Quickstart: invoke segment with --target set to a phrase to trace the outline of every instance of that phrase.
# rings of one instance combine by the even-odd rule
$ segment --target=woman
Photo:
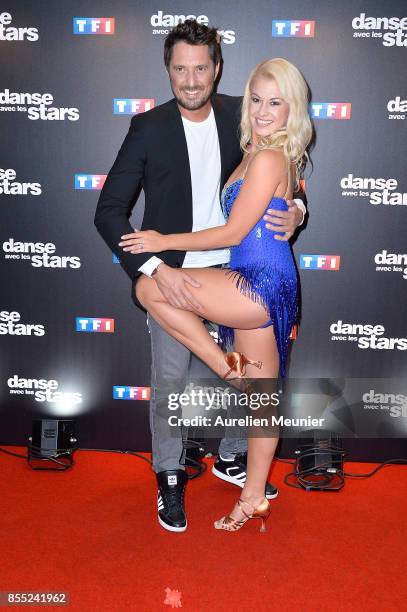
[[[263,216],[267,208],[287,209],[286,199],[291,197],[307,158],[306,152],[312,133],[308,110],[308,88],[302,76],[295,66],[282,58],[262,62],[251,73],[243,98],[241,124],[241,145],[245,157],[229,178],[222,194],[222,205],[227,221],[226,225],[191,233],[163,235],[153,230],[134,233],[131,241],[127,235],[124,251],[153,253],[170,250],[201,250],[231,247],[230,269],[192,269],[190,274],[201,286],[190,290],[201,306],[193,311],[174,307],[167,302],[152,279],[144,276],[137,282],[136,291],[138,299],[161,327],[192,351],[221,377],[228,379],[254,375],[256,368],[262,368],[257,377],[272,379],[285,374],[288,339],[297,317],[297,274],[289,242],[278,240],[278,234],[264,228]],[[248,437],[247,478],[240,498],[231,513],[215,523],[215,528],[236,531],[250,518],[262,518],[262,531],[270,511],[269,501],[264,497],[265,485],[278,438]],[[221,345],[229,345],[234,341],[235,352],[224,354],[203,325],[203,318],[218,323]]]

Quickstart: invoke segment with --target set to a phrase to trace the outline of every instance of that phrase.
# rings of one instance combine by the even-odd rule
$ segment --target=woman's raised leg
[[[202,323],[204,319],[233,328],[244,329],[254,329],[264,324],[269,319],[266,310],[260,305],[241,293],[225,270],[210,268],[203,269],[193,269],[188,272],[200,283],[200,287],[187,287],[201,306],[201,309],[193,311],[184,310],[170,305],[165,299],[154,280],[144,276],[139,279],[136,286],[137,297],[142,304],[159,325],[188,348],[211,368],[218,376],[223,376],[229,369],[224,360],[224,354]],[[254,372],[254,366],[247,365],[248,376]],[[250,359],[259,360],[255,353],[245,355]]]

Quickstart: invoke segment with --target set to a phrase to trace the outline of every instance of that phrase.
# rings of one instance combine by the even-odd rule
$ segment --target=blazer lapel
[[[176,164],[184,187],[184,196],[186,204],[189,206],[191,218],[191,229],[192,227],[192,184],[187,144],[181,115],[176,101],[174,97],[170,102],[169,109],[171,126],[170,131],[171,143],[167,146],[170,146],[176,160]]]

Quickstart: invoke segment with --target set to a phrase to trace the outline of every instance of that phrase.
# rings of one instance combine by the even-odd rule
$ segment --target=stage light
[[[41,470],[65,470],[73,465],[73,451],[75,450],[77,441],[75,430],[75,420],[33,419],[32,426],[32,434],[29,438],[27,459],[29,464],[32,469]]]
[[[339,491],[344,485],[344,479],[343,458],[345,454],[343,450],[341,439],[335,434],[331,432],[322,430],[313,430],[309,432],[309,438],[301,439],[304,443],[295,450],[296,460],[295,469],[292,475],[298,479],[298,484],[307,491],[314,490]]]

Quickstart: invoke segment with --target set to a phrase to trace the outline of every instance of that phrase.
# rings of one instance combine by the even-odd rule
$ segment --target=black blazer
[[[147,253],[137,254],[125,253],[118,245],[121,236],[134,231],[128,220],[141,188],[145,191],[145,210],[141,230],[152,229],[165,233],[192,232],[192,189],[187,145],[180,112],[176,100],[173,99],[144,113],[132,117],[129,130],[103,186],[98,202],[94,222],[100,234],[120,260],[122,266],[133,281],[141,274],[137,269],[153,255]],[[238,128],[240,117],[241,97],[214,94],[211,99],[218,132],[221,162],[221,188],[243,157],[239,147]],[[186,253],[179,251],[167,251],[157,254],[165,263],[174,267],[181,267]]]

